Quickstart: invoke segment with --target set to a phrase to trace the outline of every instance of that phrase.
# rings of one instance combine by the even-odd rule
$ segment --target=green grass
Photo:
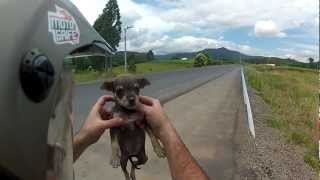
[[[136,70],[135,74],[143,74],[151,72],[161,72],[170,71],[189,68],[193,67],[193,61],[191,60],[184,61],[178,60],[175,60],[171,61],[157,61],[144,63],[136,64]],[[124,66],[117,66],[112,69],[112,72],[105,73],[101,72],[90,71],[78,72],[74,74],[76,83],[78,83],[95,80],[108,78],[112,77],[125,73],[124,70]]]
[[[270,127],[278,129],[286,128],[287,126],[287,124],[280,120],[276,118],[273,118],[271,119],[267,122]]]
[[[318,172],[320,172],[320,170],[319,161],[317,157],[318,157],[318,153],[316,148],[313,149],[315,150],[309,150],[309,151],[305,153],[304,157],[304,161],[308,164]]]
[[[193,63],[186,62],[180,61],[154,61],[156,62],[152,62],[136,64],[136,74],[142,74],[152,72],[160,72],[171,71],[180,69],[184,69],[193,67]],[[117,66],[119,67],[116,67],[112,70],[117,74],[125,73],[124,72],[124,67],[122,66]]]
[[[279,129],[283,132],[287,139],[290,143],[299,145],[306,148],[307,152],[304,158],[306,163],[318,171],[320,170],[320,162],[316,156],[316,136],[315,138],[316,130],[314,125],[317,115],[317,105],[318,79],[317,81],[318,76],[317,71],[308,69],[283,66],[277,67],[273,67],[262,65],[248,65],[245,69],[246,76],[250,85],[259,92],[265,102],[271,106],[273,114],[276,118],[269,120],[268,125],[271,127]]]
[[[76,83],[85,82],[95,80],[111,77],[115,76],[115,74],[111,72],[109,73],[105,73],[94,71],[86,71],[82,72],[79,72],[74,74],[75,80]]]

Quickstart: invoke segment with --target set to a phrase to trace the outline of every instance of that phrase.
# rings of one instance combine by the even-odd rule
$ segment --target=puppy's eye
[[[120,98],[122,98],[124,96],[124,92],[123,88],[120,88],[116,89],[116,95]]]

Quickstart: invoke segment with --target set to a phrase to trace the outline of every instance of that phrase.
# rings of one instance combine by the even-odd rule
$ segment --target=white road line
[[[244,100],[245,105],[246,103],[247,117],[248,121],[249,129],[254,139],[255,137],[255,132],[253,119],[251,107],[248,94],[247,89],[246,82],[244,76],[243,67],[241,67],[241,73],[242,85]]]

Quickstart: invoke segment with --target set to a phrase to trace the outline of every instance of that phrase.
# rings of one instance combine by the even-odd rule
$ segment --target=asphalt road
[[[236,67],[233,65],[227,65],[225,66],[216,66],[201,68],[195,68],[183,70],[174,71],[170,72],[150,73],[144,76],[151,82],[151,86],[147,86],[146,88],[142,90],[141,94],[157,98],[164,102],[168,101],[205,83],[211,80],[221,76],[225,73],[231,71]],[[74,103],[74,111],[75,115],[74,130],[75,134],[78,131],[92,106],[100,96],[106,94],[106,92],[99,89],[103,81],[95,81],[97,82],[87,83],[81,84],[76,86],[75,90]]]
[[[159,73],[147,75],[153,84],[150,88],[145,90],[145,94],[163,98],[165,94],[173,94],[186,88],[194,87],[194,85],[199,84],[197,88],[167,102],[164,106],[166,113],[191,153],[211,179],[239,179],[237,168],[236,160],[238,137],[246,131],[244,116],[243,96],[241,91],[240,70],[239,66],[218,66],[205,68],[166,73]],[[124,178],[120,168],[114,169],[109,165],[110,155],[110,140],[109,133],[105,133],[97,143],[88,148],[74,165],[75,173],[75,179],[79,180],[92,179],[115,179],[123,180]],[[146,139],[146,149],[149,160],[137,173],[137,180],[164,180],[171,179],[168,164],[166,159],[158,159],[152,149],[149,138]],[[91,97],[86,105],[90,106],[101,93],[95,89],[99,83],[95,85],[88,85],[80,86],[80,90],[93,89],[97,94],[93,95],[83,92],[82,100]],[[212,80],[207,82],[210,77]],[[79,86],[77,90],[79,94]],[[165,95],[165,99],[169,96]]]

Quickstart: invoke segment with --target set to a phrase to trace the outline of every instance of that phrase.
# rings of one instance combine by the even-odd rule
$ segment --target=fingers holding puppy
[[[170,123],[166,114],[163,109],[161,104],[159,100],[151,97],[144,96],[140,96],[140,102],[138,106],[138,111],[143,112],[148,123],[151,127],[155,134],[159,137],[161,131],[163,131]]]
[[[91,110],[87,118],[79,132],[85,139],[88,143],[88,144],[92,144],[96,142],[100,137],[106,129],[119,126],[123,124],[123,119],[118,117],[113,117],[111,113],[104,110],[103,107],[107,102],[114,101],[112,96],[101,96],[97,101]]]

